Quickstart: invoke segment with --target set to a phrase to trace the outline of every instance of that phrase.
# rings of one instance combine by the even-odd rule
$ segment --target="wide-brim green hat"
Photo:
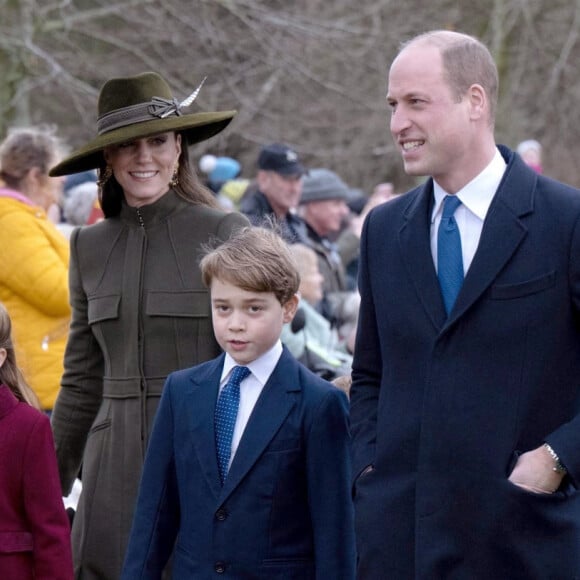
[[[189,145],[208,139],[223,130],[230,122],[237,111],[201,112],[183,115],[182,109],[191,105],[200,89],[201,85],[188,97],[180,103],[174,97],[166,81],[158,73],[148,72],[131,77],[111,79],[104,84],[99,95],[97,128],[98,136],[49,170],[49,175],[53,177],[72,174],[98,168],[102,165],[103,159],[102,152],[105,147],[169,131],[184,133]]]

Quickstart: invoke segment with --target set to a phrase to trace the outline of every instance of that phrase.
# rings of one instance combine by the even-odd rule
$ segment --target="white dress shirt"
[[[496,152],[491,162],[482,172],[455,194],[463,202],[456,210],[454,216],[460,233],[462,250],[464,276],[468,271],[478,246],[485,218],[506,169],[506,163],[497,147]],[[434,180],[434,205],[431,220],[431,229],[430,233],[431,249],[436,271],[438,270],[437,255],[437,236],[439,224],[441,220],[443,201],[447,193]]]
[[[280,339],[271,349],[249,364],[245,365],[252,372],[240,384],[240,402],[232,439],[232,446],[230,460],[230,466],[250,417],[258,399],[265,385],[277,364],[282,353],[282,345]],[[219,394],[230,378],[231,370],[239,364],[226,352],[223,371],[220,382]]]

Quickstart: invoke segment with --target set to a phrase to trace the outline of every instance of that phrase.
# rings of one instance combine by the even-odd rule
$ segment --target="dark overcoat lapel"
[[[438,281],[432,258],[430,246],[430,215],[433,204],[433,190],[432,183],[430,179],[425,185],[418,189],[404,213],[404,220],[399,233],[399,240],[402,260],[409,275],[413,282],[417,295],[434,327],[438,331],[444,323],[446,315]]]
[[[486,218],[477,250],[446,326],[450,325],[468,309],[494,281],[502,269],[509,261],[527,235],[527,228],[522,218],[533,211],[533,198],[536,188],[536,176],[528,171],[522,171],[520,167],[512,165],[505,173],[490,207]],[[506,186],[507,181],[511,182],[511,188]],[[518,183],[518,187],[514,187],[512,183]]]
[[[455,322],[482,294],[493,282],[501,270],[513,255],[527,234],[527,228],[522,218],[533,211],[533,196],[536,188],[535,184],[536,176],[516,165],[507,170],[491,205],[486,218],[477,250],[453,309],[448,318],[445,311],[430,249],[430,222],[433,203],[433,183],[430,178],[417,192],[404,213],[404,221],[399,233],[399,242],[406,269],[413,282],[420,300],[435,328],[439,331],[443,331]],[[509,192],[505,184],[507,180],[521,184],[517,189],[512,187]]]

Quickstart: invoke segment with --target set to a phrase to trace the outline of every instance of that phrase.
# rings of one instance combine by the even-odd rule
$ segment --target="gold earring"
[[[174,188],[178,185],[179,181],[179,174],[178,176],[179,165],[180,164],[176,163],[169,185],[173,188]]]
[[[104,170],[100,169],[99,172],[99,178],[97,184],[99,190],[99,194],[102,194],[102,190],[107,181],[112,177],[113,173],[112,167],[108,164]]]

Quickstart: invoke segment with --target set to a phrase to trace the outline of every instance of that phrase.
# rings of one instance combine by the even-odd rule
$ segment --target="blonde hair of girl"
[[[26,403],[40,410],[41,408],[37,397],[32,389],[27,383],[20,369],[17,365],[11,330],[12,326],[10,317],[4,305],[0,302],[0,351],[5,351],[5,357],[3,363],[0,357],[0,384],[5,384],[12,392],[18,400]]]

